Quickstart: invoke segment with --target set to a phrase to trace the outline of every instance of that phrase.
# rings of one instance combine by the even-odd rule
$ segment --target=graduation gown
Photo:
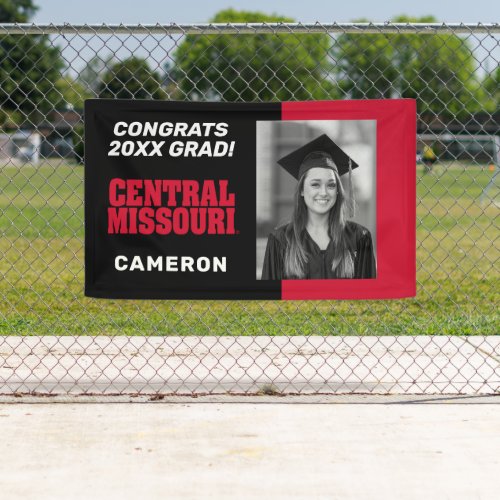
[[[354,259],[354,279],[376,278],[376,266],[371,235],[368,229],[351,221],[347,221],[345,229],[348,244]],[[262,280],[294,279],[284,276],[284,262],[287,243],[286,232],[287,224],[276,229],[269,235],[265,255],[262,274]],[[308,261],[306,265],[306,275],[304,279],[338,279],[337,271],[331,269],[333,257],[333,244],[331,240],[326,250],[321,250],[308,232],[304,230],[304,244],[308,257]]]

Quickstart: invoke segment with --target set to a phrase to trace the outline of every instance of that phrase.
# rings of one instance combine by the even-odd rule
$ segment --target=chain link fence
[[[500,390],[499,291],[500,115],[499,25],[393,24],[258,24],[138,26],[0,25],[0,298],[0,394],[125,394],[314,393],[496,393]],[[411,97],[418,101],[417,172],[417,298],[387,301],[266,302],[262,301],[140,301],[100,300],[83,297],[83,100],[94,97],[147,99],[253,101]]]

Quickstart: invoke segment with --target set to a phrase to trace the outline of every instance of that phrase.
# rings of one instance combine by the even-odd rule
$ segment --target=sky
[[[441,21],[453,22],[488,23],[500,22],[500,2],[496,0],[363,0],[306,0],[302,1],[292,0],[139,0],[34,0],[40,8],[34,19],[38,23],[129,23],[206,23],[217,11],[230,7],[240,10],[256,10],[271,14],[275,13],[292,17],[301,22],[347,22],[361,18],[384,22],[399,14],[406,14],[414,16],[433,15]]]

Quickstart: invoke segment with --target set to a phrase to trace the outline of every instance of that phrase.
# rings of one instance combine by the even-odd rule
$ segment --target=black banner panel
[[[256,183],[256,120],[280,120],[280,104],[223,104],[120,100],[87,100],[85,104],[85,152],[86,296],[114,298],[273,299],[281,297],[280,281],[258,282],[255,277],[256,247],[255,243]]]
[[[85,294],[92,297],[120,299],[322,299],[391,298],[415,295],[415,103],[411,100],[361,101],[333,101],[302,103],[212,103],[93,99],[85,101]],[[387,188],[388,195],[384,197],[380,186]]]

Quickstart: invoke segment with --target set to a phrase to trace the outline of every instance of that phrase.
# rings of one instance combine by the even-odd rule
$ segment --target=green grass
[[[0,169],[0,230],[3,236],[0,241],[0,334],[33,335],[327,335],[335,334],[380,335],[446,334],[450,335],[499,334],[499,319],[496,306],[499,302],[499,251],[498,205],[480,202],[481,194],[493,175],[488,169],[464,165],[438,166],[430,176],[418,169],[417,241],[418,296],[414,299],[379,301],[272,302],[268,301],[123,301],[90,299],[83,296],[83,167],[59,163],[37,167],[5,167]]]

